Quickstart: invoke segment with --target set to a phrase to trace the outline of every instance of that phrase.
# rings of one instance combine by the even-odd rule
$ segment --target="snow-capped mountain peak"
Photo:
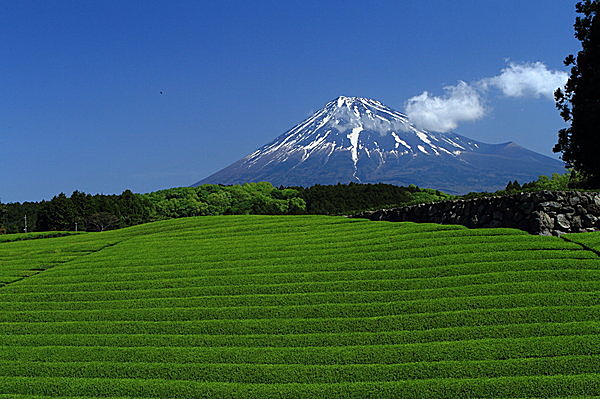
[[[461,188],[456,189],[429,182],[422,174],[426,170],[436,176],[444,174],[453,169],[464,170],[473,169],[480,160],[482,155],[506,145],[489,145],[452,133],[429,132],[415,127],[405,115],[388,107],[377,100],[359,97],[339,96],[273,141],[225,169],[198,183],[216,183],[229,184],[248,181],[270,181],[275,184],[294,185],[330,184],[340,182],[386,182],[398,184],[420,184],[426,187],[442,188],[450,192],[461,192]],[[536,154],[552,166],[528,174],[535,179],[541,170],[561,171],[560,161]],[[416,168],[418,176],[411,177],[406,174]],[[509,174],[509,178],[515,179],[514,174]],[[441,167],[448,170],[434,170]],[[522,175],[527,171],[516,173]]]
[[[389,158],[426,155],[456,157],[464,150],[477,148],[478,144],[455,135],[437,134],[418,129],[408,120],[407,116],[384,105],[379,101],[365,98],[340,96],[326,104],[323,108],[272,142],[246,157],[249,164],[254,165],[262,161],[273,162],[281,162],[297,157],[301,163],[314,156],[323,157],[330,157],[337,153],[347,153],[352,161],[354,181],[362,181],[359,169],[360,158],[368,158],[382,165]]]

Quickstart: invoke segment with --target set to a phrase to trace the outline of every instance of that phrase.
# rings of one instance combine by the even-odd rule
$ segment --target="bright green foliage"
[[[600,232],[591,232],[589,233],[583,233],[567,234],[563,236],[567,240],[578,243],[590,249],[600,253]]]
[[[163,190],[142,195],[153,207],[154,217],[160,219],[193,216],[247,214],[278,214],[303,213],[306,207],[302,199],[298,197],[298,191],[291,189],[276,189],[269,183],[263,182],[229,186],[224,186],[208,184],[196,187],[182,187]]]
[[[537,180],[525,183],[521,185],[517,180],[509,182],[504,190],[500,190],[493,193],[483,192],[473,192],[459,197],[464,199],[475,198],[513,194],[519,192],[556,191],[561,191],[582,190],[579,188],[583,184],[584,178],[582,174],[574,170],[570,170],[564,174],[553,173],[551,177],[543,175],[539,176]],[[586,191],[598,191],[594,190],[586,189]]]
[[[529,183],[523,184],[522,189],[525,190],[529,189],[536,190],[569,190],[569,184],[575,172],[571,171],[563,174],[553,173],[551,177],[545,176],[539,176],[538,180]]]
[[[164,221],[100,233],[15,242],[0,242],[0,276],[6,276],[0,294],[0,399],[185,398],[441,398],[592,397],[600,395],[600,260],[596,253],[579,245],[600,246],[600,234],[569,235],[570,242],[554,237],[531,236],[513,229],[472,229],[434,224],[393,223],[320,216],[211,216]],[[227,205],[228,192],[218,191],[202,194],[215,207]],[[280,201],[293,200],[295,193],[280,190]]]

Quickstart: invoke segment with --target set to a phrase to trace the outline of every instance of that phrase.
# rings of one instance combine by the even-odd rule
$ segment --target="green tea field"
[[[567,235],[566,239],[536,236],[512,229],[467,229],[460,226],[384,222],[321,216],[218,216],[189,218],[158,222],[113,231],[44,238],[26,236],[0,240],[0,399],[183,398],[534,398],[600,397],[600,259],[593,247],[600,249],[600,233]]]

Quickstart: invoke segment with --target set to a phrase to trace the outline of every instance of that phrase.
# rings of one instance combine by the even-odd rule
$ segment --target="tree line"
[[[339,215],[357,213],[361,211],[379,209],[435,201],[452,198],[451,195],[432,189],[423,189],[412,184],[406,187],[380,183],[374,184],[366,184],[350,183],[348,184],[326,185],[315,185],[309,188],[293,187],[299,191],[301,197],[306,203],[306,212],[310,214],[316,214]]]
[[[266,182],[227,186],[209,184],[196,187],[180,187],[143,194],[136,194],[129,190],[117,195],[89,194],[77,191],[68,196],[62,192],[48,201],[0,204],[0,232],[13,233],[25,231],[25,216],[27,220],[27,231],[100,231],[124,227],[164,219],[194,216],[253,214],[291,215],[296,214],[321,214],[338,215],[373,209],[446,199],[451,196],[436,190],[422,189],[416,186],[402,187],[386,184],[358,184],[316,185],[308,188],[298,187],[275,187]]]
[[[152,217],[150,204],[144,197],[127,190],[119,195],[93,195],[74,190],[70,197],[61,192],[48,201],[0,204],[0,231],[11,233],[30,231],[98,231],[129,226],[150,221]]]

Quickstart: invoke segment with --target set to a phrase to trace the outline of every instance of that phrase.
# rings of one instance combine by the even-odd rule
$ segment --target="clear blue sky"
[[[116,1],[0,0],[0,201],[4,202],[48,199],[60,192],[118,193],[128,188],[138,193],[191,184],[255,150],[276,137],[338,95],[372,97],[402,112],[407,99],[425,91],[442,96],[444,86],[457,84],[458,80],[473,82],[496,74],[510,62],[544,62],[549,68],[565,70],[561,61],[580,46],[573,36],[575,0],[339,1]],[[508,98],[499,95],[486,98],[486,117],[459,125],[456,132],[481,141],[493,143],[513,141],[549,156],[558,130],[563,124],[550,99]]]

